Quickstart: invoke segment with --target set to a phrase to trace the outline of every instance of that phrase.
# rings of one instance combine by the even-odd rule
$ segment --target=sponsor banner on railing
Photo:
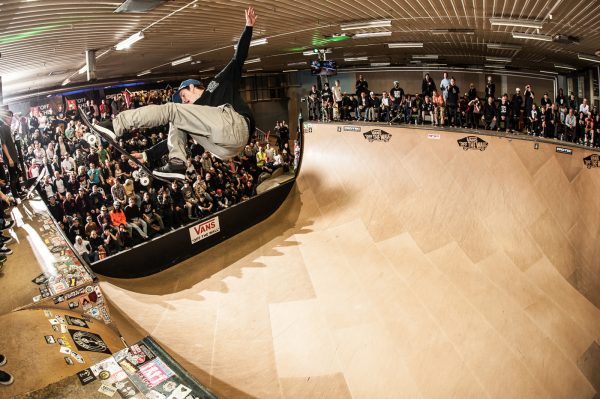
[[[194,244],[206,238],[219,232],[220,231],[219,216],[212,218],[190,228],[189,229],[191,243]]]

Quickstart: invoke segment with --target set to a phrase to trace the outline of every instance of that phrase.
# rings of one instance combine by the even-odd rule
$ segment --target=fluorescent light
[[[527,40],[532,39],[530,40],[546,41],[550,42],[554,40],[553,39],[552,36],[544,35],[532,34],[520,33],[512,32],[512,37],[516,39],[525,39]]]
[[[292,72],[296,72],[299,70],[297,69],[291,69],[287,70],[284,70],[281,72],[285,73]]]
[[[505,66],[503,65],[486,64],[485,64],[484,67],[485,68],[501,69],[505,69]]]
[[[141,31],[132,35],[128,38],[118,43],[115,47],[116,50],[121,50],[128,49],[132,45],[138,41],[144,39],[144,33]]]
[[[577,68],[570,66],[566,65],[554,64],[555,69],[556,68],[568,70],[577,70]]]
[[[391,48],[421,48],[423,47],[423,43],[417,43],[406,42],[402,43],[388,43],[388,47]]]
[[[261,71],[264,69],[262,68],[256,68],[254,69],[250,69],[246,71],[248,72],[254,72]]]
[[[215,67],[214,66],[212,67],[197,71],[199,72],[197,73],[202,73],[209,72],[215,70]]]
[[[485,60],[489,62],[502,62],[507,63],[513,61],[509,58],[499,57],[485,57]]]
[[[68,78],[64,80],[61,85],[64,86],[68,85],[70,83],[70,79]]]
[[[83,67],[79,69],[78,73],[81,74],[82,74],[86,73],[88,69],[87,65],[84,65]]]
[[[433,34],[458,34],[473,35],[475,34],[474,30],[470,29],[432,29],[430,32]]]
[[[304,51],[303,54],[305,56],[313,56],[320,53],[323,54],[328,54],[332,53],[332,50],[330,49],[314,49],[312,50]]]
[[[558,74],[558,72],[550,71],[540,70],[541,73],[554,74],[554,75]]]
[[[360,22],[356,23],[340,24],[341,30],[347,30],[366,29],[370,28],[391,27],[391,20],[373,20],[375,21]]]
[[[412,58],[415,59],[434,59],[436,60],[440,57],[437,55],[413,55]]]
[[[96,60],[100,59],[102,57],[108,53],[109,53],[111,49],[108,49],[101,53],[96,56]]]
[[[425,63],[421,65],[425,66],[432,67],[447,66],[447,64],[445,63]]]
[[[171,63],[172,66],[176,66],[185,63],[193,61],[191,56],[187,56],[187,57],[182,58],[174,61],[172,62]]]
[[[391,63],[389,62],[377,62],[369,64],[371,65],[369,66],[373,67],[379,67],[390,66]]]
[[[368,59],[368,57],[366,56],[362,57],[354,57],[344,58],[344,61],[347,62],[363,61],[367,61]]]
[[[255,46],[264,45],[268,44],[268,42],[267,38],[259,38],[261,39],[256,39],[251,41],[250,46],[251,47]]]
[[[486,45],[488,49],[510,50],[521,50],[523,46],[511,44],[493,43],[487,43]]]
[[[261,62],[261,59],[260,58],[257,58],[253,59],[247,60],[246,59],[245,64],[249,64]]]
[[[304,66],[308,63],[306,61],[302,61],[300,62],[295,62],[289,63],[286,65],[290,67],[293,66]]]
[[[353,39],[371,38],[374,37],[387,37],[392,35],[392,31],[384,31],[382,32],[359,33],[353,36]]]
[[[149,69],[144,71],[143,71],[137,74],[138,78],[140,76],[143,76],[151,73],[152,72],[151,69]]]
[[[582,54],[578,54],[578,59],[580,60],[589,61],[593,62],[600,63],[600,58],[594,56]]]
[[[543,21],[540,21],[521,19],[493,18],[490,18],[490,24],[493,26],[502,26],[521,27],[526,28],[541,29],[543,26]]]

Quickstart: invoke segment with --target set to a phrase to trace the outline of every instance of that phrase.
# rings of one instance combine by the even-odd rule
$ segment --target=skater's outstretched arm
[[[250,7],[245,11],[246,17],[246,26],[238,42],[233,58],[225,68],[219,73],[217,77],[228,77],[237,83],[241,79],[241,75],[243,66],[248,54],[253,32],[253,27],[257,19],[256,13],[252,7]]]

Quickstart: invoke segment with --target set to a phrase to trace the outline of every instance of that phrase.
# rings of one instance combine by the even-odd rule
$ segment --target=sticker
[[[42,295],[37,295],[33,297],[32,296],[32,301],[35,303],[39,302],[42,298]]]
[[[60,324],[65,324],[66,322],[64,318],[62,316],[56,315],[55,318]]]
[[[90,309],[91,308],[91,304],[89,300],[85,297],[81,299],[81,304],[84,311],[86,311]]]
[[[85,328],[89,328],[87,323],[82,319],[75,317],[71,317],[73,316],[66,315],[66,320],[68,324],[79,327]]]
[[[108,370],[104,370],[99,373],[98,378],[101,380],[106,380],[110,378],[111,374]]]
[[[168,393],[169,393],[175,390],[177,386],[177,383],[174,381],[167,381],[163,384],[162,389],[162,390]]]
[[[89,332],[85,331],[73,330],[68,330],[72,337],[78,350],[88,351],[111,354],[111,352],[106,344],[99,335]]]
[[[573,154],[573,150],[569,148],[561,147],[556,147],[556,152],[559,153],[564,154],[571,155]]]
[[[71,349],[65,346],[61,346],[59,351],[64,354],[70,355],[71,353]]]
[[[81,363],[85,363],[85,362],[82,356],[76,352],[73,352],[72,350],[71,355],[77,362]]]
[[[165,399],[166,397],[166,396],[156,391],[152,390],[146,393],[146,398],[149,399]]]
[[[187,387],[180,383],[177,387],[171,394],[167,399],[185,399],[188,394],[192,392],[192,389],[191,389]]]
[[[45,309],[44,308],[43,312],[45,316],[45,317],[49,318],[53,318],[53,315],[49,310]]]
[[[88,368],[77,373],[77,375],[82,385],[86,385],[95,380],[96,380],[96,378],[92,372],[91,369]]]
[[[64,356],[64,360],[68,365],[72,365],[74,364],[71,358],[67,356],[65,358]]]
[[[127,398],[134,397],[139,391],[135,386],[129,379],[124,379],[126,380],[119,381],[113,384],[122,398]]]
[[[97,319],[101,318],[100,317],[100,313],[98,308],[97,307],[93,307],[89,310],[89,314],[93,317]]]
[[[191,244],[194,244],[206,238],[219,232],[220,228],[219,217],[217,216],[190,228],[189,229]]]
[[[55,336],[49,335],[45,335],[47,336],[44,336],[47,343],[48,344],[52,344],[56,343],[56,341],[54,337]]]
[[[85,292],[89,293],[88,294],[92,292],[94,290],[93,287],[94,286],[89,285],[91,286],[86,286],[85,288]]]
[[[77,301],[71,301],[73,302],[69,302],[69,309],[71,309],[71,310],[79,307],[79,302]]]
[[[48,281],[48,277],[43,273],[33,279],[32,282],[33,283],[39,285],[46,283]]]
[[[104,384],[103,383],[97,391],[107,396],[112,397],[117,391],[117,389],[109,385]]]
[[[59,323],[60,322],[56,319],[55,318],[47,320],[51,323],[50,324],[54,326],[54,325],[58,325]]]
[[[160,359],[157,358],[140,366],[139,370],[137,374],[145,385],[149,388],[153,388],[166,380],[173,375],[173,371],[171,371],[169,367],[164,364]]]
[[[67,300],[68,300],[76,297],[85,293],[85,288],[82,287],[82,288],[77,289],[65,294],[64,296],[66,301]]]
[[[132,365],[127,359],[124,359],[120,361],[119,364],[124,371],[129,374],[134,374],[137,372],[137,368]]]
[[[61,334],[62,333],[67,333],[68,331],[67,325],[65,324],[60,324],[59,326]]]
[[[56,332],[60,332],[60,328],[59,325],[52,325],[52,329]]]
[[[600,154],[592,154],[587,157],[583,158],[584,165],[589,169],[593,168],[597,168],[600,167]]]
[[[427,138],[430,139],[435,140],[439,140],[441,139],[441,135],[436,133],[429,133],[428,135],[427,133]]]

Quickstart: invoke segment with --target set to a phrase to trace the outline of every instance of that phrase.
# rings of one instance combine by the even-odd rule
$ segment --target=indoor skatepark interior
[[[456,143],[468,133],[383,127],[392,136],[388,142],[366,140],[362,134],[373,127],[361,125],[362,133],[337,131],[342,125],[312,124],[306,136],[306,149],[297,187],[275,215],[224,243],[159,274],[142,279],[122,280],[102,279],[101,286],[112,305],[139,334],[151,334],[206,386],[222,397],[293,398],[594,398],[599,383],[598,342],[600,335],[598,248],[594,243],[600,228],[596,199],[600,193],[600,180],[596,169],[587,169],[581,160],[588,152],[575,148],[573,156],[556,153],[554,143],[541,143],[536,151],[532,141],[480,135],[489,144],[485,150],[464,150]],[[582,214],[582,204],[590,207]]]

